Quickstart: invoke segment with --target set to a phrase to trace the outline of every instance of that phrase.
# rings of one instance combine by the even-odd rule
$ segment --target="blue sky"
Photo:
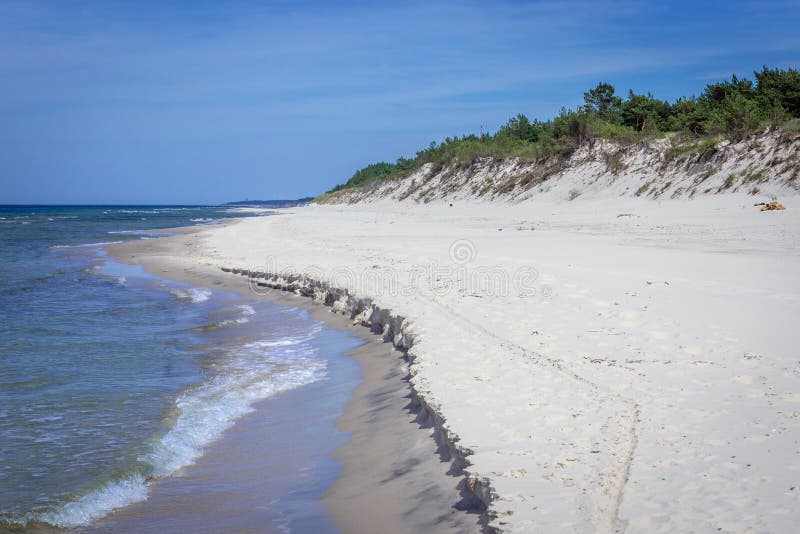
[[[800,67],[800,1],[719,2],[359,2],[151,1],[0,1],[0,203],[214,203],[244,199],[291,198],[317,194],[346,179],[360,166],[379,160],[395,160],[446,136],[494,129],[520,111],[531,117],[550,118],[562,107],[581,104],[583,91],[601,81],[609,81],[624,95],[630,88],[670,100],[700,92],[705,84],[737,74],[748,76],[759,67]]]

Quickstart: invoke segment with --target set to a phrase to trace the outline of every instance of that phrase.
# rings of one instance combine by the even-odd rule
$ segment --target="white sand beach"
[[[800,1],[722,3],[498,1],[363,2],[0,0],[3,82],[0,86],[0,521],[0,533],[520,534],[779,534],[800,530]]]
[[[236,268],[284,275],[301,273],[371,302],[405,320],[390,331],[401,345],[414,341],[409,351],[413,390],[432,410],[455,449],[466,455],[469,485],[487,502],[491,527],[512,532],[571,530],[606,532],[787,532],[800,520],[800,363],[795,343],[800,314],[800,203],[790,197],[785,211],[759,212],[751,197],[728,194],[692,200],[657,201],[629,198],[559,202],[428,204],[387,202],[350,206],[309,206],[174,238],[182,240],[181,269]],[[333,308],[348,305],[344,296]]]

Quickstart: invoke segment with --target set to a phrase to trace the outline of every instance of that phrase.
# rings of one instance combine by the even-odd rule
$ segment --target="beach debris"
[[[760,202],[753,205],[756,206],[761,206],[760,211],[785,210],[785,208],[780,202],[776,201],[772,201],[768,202]]]

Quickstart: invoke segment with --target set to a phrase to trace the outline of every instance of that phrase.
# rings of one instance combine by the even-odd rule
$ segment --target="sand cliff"
[[[374,202],[383,199],[425,203],[438,200],[457,201],[474,200],[520,202],[535,199],[554,201],[575,199],[581,196],[594,198],[639,197],[656,199],[683,198],[722,193],[745,193],[760,199],[772,196],[797,195],[800,190],[800,135],[775,128],[734,142],[719,138],[704,140],[680,140],[676,135],[626,146],[610,141],[598,139],[584,143],[574,153],[529,161],[512,158],[507,159],[481,158],[470,164],[451,164],[438,168],[428,163],[410,176],[355,189],[346,189],[320,199],[326,203]]]

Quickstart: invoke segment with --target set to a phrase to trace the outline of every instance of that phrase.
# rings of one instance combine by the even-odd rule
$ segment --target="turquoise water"
[[[218,207],[0,207],[0,528],[46,524],[61,527],[89,526],[115,509],[146,499],[152,484],[199,460],[204,447],[215,440],[258,400],[326,378],[328,357],[323,347],[335,346],[342,350],[356,345],[345,333],[327,331],[303,311],[166,281],[144,273],[140,268],[114,263],[96,243],[155,237],[154,229],[194,224],[207,224],[240,214]]]

